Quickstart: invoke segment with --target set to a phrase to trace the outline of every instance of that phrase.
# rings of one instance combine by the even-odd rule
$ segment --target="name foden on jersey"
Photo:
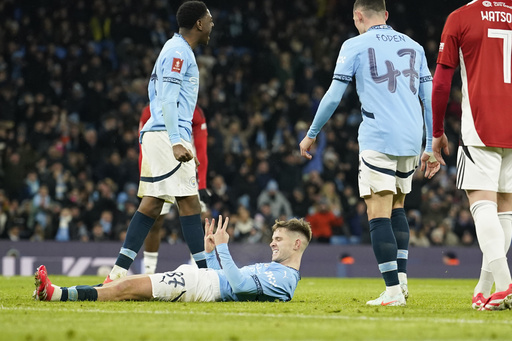
[[[397,34],[377,34],[376,37],[379,41],[388,42],[405,42],[405,38],[403,35]]]

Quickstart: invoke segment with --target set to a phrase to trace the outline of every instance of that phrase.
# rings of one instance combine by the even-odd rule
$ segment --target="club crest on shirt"
[[[175,58],[173,58],[172,65],[172,72],[175,72],[180,73],[182,68],[183,63],[183,59]]]
[[[196,187],[197,185],[197,183],[196,176],[194,176],[190,178],[189,183],[192,187]]]

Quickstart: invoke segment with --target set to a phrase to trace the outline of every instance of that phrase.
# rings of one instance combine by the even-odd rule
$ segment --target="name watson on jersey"
[[[499,11],[481,11],[482,20],[484,20],[492,22],[501,22],[512,23],[512,14],[510,13]]]

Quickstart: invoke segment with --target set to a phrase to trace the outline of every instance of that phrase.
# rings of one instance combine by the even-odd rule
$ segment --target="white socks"
[[[113,280],[121,278],[128,276],[127,275],[128,270],[121,267],[117,265],[114,265],[109,275],[109,277],[112,281]]]
[[[51,284],[54,289],[51,299],[51,301],[60,301],[62,295],[62,291],[61,287]]]
[[[472,204],[470,209],[474,219],[478,240],[481,249],[484,256],[484,263],[487,259],[489,268],[491,270],[496,286],[496,291],[503,291],[507,289],[512,280],[506,257],[504,242],[506,238],[505,233],[498,218],[497,204],[488,200],[480,200]],[[484,264],[483,271],[486,268]]]
[[[158,252],[150,252],[144,251],[144,256],[143,260],[144,268],[144,273],[147,274],[153,274],[155,273],[158,259]]]
[[[407,286],[407,274],[403,272],[398,272],[399,283],[402,284],[406,284]]]
[[[397,295],[402,292],[401,289],[400,285],[396,285],[392,286],[386,287],[386,292],[387,292],[389,296],[393,297]]]
[[[512,211],[507,211],[509,212],[502,212],[498,213],[498,216],[505,235],[505,253],[508,253],[512,240]]]

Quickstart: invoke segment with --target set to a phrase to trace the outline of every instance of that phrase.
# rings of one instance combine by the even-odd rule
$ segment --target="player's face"
[[[272,252],[272,261],[276,262],[281,263],[286,260],[291,256],[294,251],[296,238],[294,238],[295,233],[290,232],[283,228],[279,228],[274,231],[270,245]]]
[[[213,19],[211,14],[209,10],[207,10],[207,12],[203,18],[199,19],[201,23],[202,28],[202,32],[200,44],[205,45],[209,44],[208,43],[210,38],[210,34],[214,26]]]

